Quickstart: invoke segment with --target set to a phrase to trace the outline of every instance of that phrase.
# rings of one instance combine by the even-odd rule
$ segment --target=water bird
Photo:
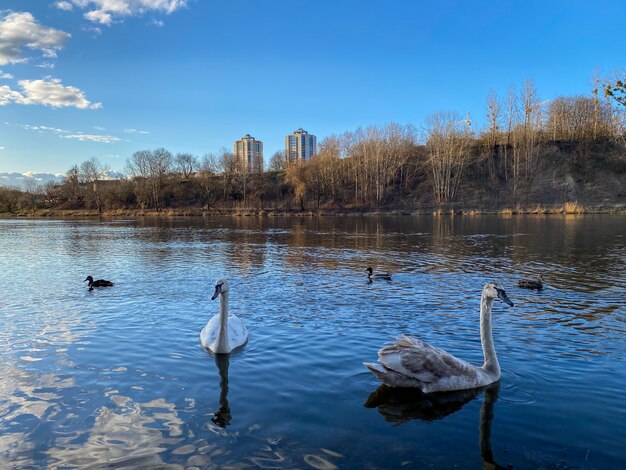
[[[541,274],[538,274],[535,279],[523,279],[518,282],[518,286],[522,288],[541,290],[543,287],[544,280]]]
[[[424,393],[451,391],[476,388],[488,385],[500,380],[500,369],[493,341],[491,315],[493,301],[497,298],[513,307],[504,289],[497,283],[489,283],[484,286],[481,297],[480,314],[480,334],[484,357],[484,363],[480,368],[468,363],[442,350],[411,336],[402,336],[394,343],[379,350],[378,355],[379,363],[363,363],[379,380],[390,387],[417,387]]]
[[[368,274],[368,280],[370,281],[383,279],[381,280],[391,280],[391,274],[389,273],[378,273],[374,274],[372,268],[368,267],[366,270]]]
[[[114,285],[111,281],[101,279],[97,280],[94,281],[93,277],[89,275],[83,282],[84,282],[88,281],[88,285],[90,292],[95,287],[110,287]]]
[[[210,319],[200,333],[201,344],[215,354],[228,354],[235,349],[242,346],[247,342],[248,336],[248,332],[243,323],[236,315],[229,315],[228,309],[229,293],[229,286],[227,280],[221,279],[216,281],[214,295],[210,298],[213,300],[220,296],[220,312]]]

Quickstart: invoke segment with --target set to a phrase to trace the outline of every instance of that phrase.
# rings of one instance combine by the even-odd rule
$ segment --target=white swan
[[[201,344],[206,348],[217,354],[228,354],[233,350],[245,344],[248,338],[248,332],[240,319],[234,315],[229,315],[228,310],[229,288],[227,281],[221,279],[216,282],[215,291],[211,299],[213,300],[220,296],[220,313],[212,317],[201,331],[200,336]]]
[[[485,364],[480,368],[455,357],[443,350],[432,346],[416,338],[405,336],[400,337],[397,342],[378,351],[378,359],[381,364],[363,363],[371,372],[384,383],[393,387],[417,387],[425,393],[460,390],[485,386],[500,380],[500,369],[493,342],[491,323],[491,310],[494,299],[498,298],[513,307],[502,286],[496,283],[488,283],[483,289],[480,310],[480,332]]]

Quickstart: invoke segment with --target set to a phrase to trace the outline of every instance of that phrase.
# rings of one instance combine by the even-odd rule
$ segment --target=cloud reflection
[[[145,403],[136,403],[131,398],[119,395],[111,395],[112,407],[104,406],[96,410],[94,423],[85,440],[76,434],[57,438],[55,447],[48,451],[50,462],[59,467],[81,467],[105,464],[112,467],[148,467],[165,463],[160,454],[181,441],[183,422],[178,415],[175,406],[161,398]]]

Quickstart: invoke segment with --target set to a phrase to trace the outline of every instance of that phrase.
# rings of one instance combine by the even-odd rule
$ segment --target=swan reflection
[[[217,366],[220,378],[220,388],[219,409],[214,413],[214,417],[210,420],[214,423],[223,429],[230,424],[232,417],[228,401],[228,394],[229,388],[228,383],[229,355],[225,354],[218,354],[214,356],[216,365]]]
[[[377,408],[378,412],[388,421],[397,424],[402,424],[414,419],[429,421],[441,419],[460,410],[484,391],[483,401],[480,412],[479,427],[479,441],[481,457],[484,469],[504,469],[509,467],[504,467],[495,462],[491,444],[491,428],[494,415],[494,406],[498,398],[500,387],[499,381],[486,387],[460,391],[423,394],[419,389],[405,388],[395,388],[383,385],[370,394],[364,406],[368,408]]]

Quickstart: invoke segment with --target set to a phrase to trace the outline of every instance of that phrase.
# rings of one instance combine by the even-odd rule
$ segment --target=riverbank
[[[46,209],[38,209],[34,211],[20,211],[13,213],[0,213],[0,218],[77,218],[102,217],[106,218],[137,217],[192,217],[227,216],[244,217],[248,216],[267,217],[301,217],[334,216],[427,215],[439,216],[444,215],[454,215],[477,216],[483,214],[495,214],[507,216],[518,215],[554,215],[577,214],[603,214],[626,215],[626,204],[605,204],[583,205],[576,202],[568,202],[563,204],[523,206],[511,206],[484,208],[467,208],[455,206],[439,207],[368,208],[321,209],[316,211],[309,211],[239,208],[214,208],[210,209],[194,208],[170,208],[159,211],[140,209],[121,209],[102,211],[82,209],[78,210]]]

